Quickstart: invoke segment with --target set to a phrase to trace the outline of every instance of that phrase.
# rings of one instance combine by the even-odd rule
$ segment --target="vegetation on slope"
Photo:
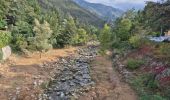
[[[170,90],[169,85],[170,81],[169,70],[170,62],[169,64],[170,58],[169,54],[170,52],[170,45],[168,42],[160,43],[156,43],[151,41],[146,37],[151,36],[157,36],[164,35],[161,33],[166,32],[170,29],[169,20],[169,11],[170,5],[169,7],[170,1],[168,0],[164,0],[166,1],[156,2],[147,2],[147,4],[143,11],[138,11],[130,10],[125,13],[122,17],[117,19],[112,28],[110,25],[111,31],[110,33],[112,38],[104,36],[100,39],[102,45],[101,50],[105,50],[109,49],[114,50],[114,54],[120,54],[118,55],[122,57],[117,61],[123,65],[120,65],[121,71],[123,71],[122,68],[123,68],[132,73],[135,74],[134,76],[129,78],[129,82],[139,95],[139,99],[142,100],[169,100],[170,96]],[[103,30],[107,30],[108,28],[106,29],[104,26]],[[111,40],[108,42],[110,43],[104,41]],[[109,44],[109,48],[107,47],[108,43]],[[127,74],[126,79],[128,76]],[[124,67],[121,66],[124,65]],[[102,31],[101,34],[103,33]],[[104,33],[107,34],[109,33]]]
[[[1,0],[0,3],[0,30],[4,31],[8,30],[10,32],[3,32],[6,36],[10,35],[9,43],[13,49],[13,50],[18,51],[22,51],[22,52],[27,50],[32,51],[45,51],[51,48],[64,47],[65,45],[78,44],[82,44],[87,42],[88,40],[87,36],[92,35],[96,35],[92,33],[98,30],[93,26],[88,25],[80,22],[77,19],[82,17],[81,21],[83,22],[95,19],[99,21],[101,20],[96,18],[96,16],[91,14],[78,6],[73,2],[68,0],[38,0],[40,1],[34,0]],[[7,45],[6,41],[1,41],[2,46]],[[76,16],[76,14],[80,14],[80,16]],[[74,42],[71,40],[74,39]],[[79,32],[84,32],[82,33]],[[6,37],[1,37],[4,38]]]
[[[94,3],[90,3],[83,0],[74,0],[77,4],[93,13],[97,14],[100,18],[108,22],[109,23],[110,23],[114,20],[122,15],[124,11],[120,10],[120,9],[109,6],[104,5],[102,4]]]
[[[104,22],[103,20],[99,18],[99,16],[87,10],[82,8],[74,2],[71,0],[38,0],[41,6],[45,9],[54,8],[52,9],[57,9],[62,16],[68,16],[69,13],[72,16],[81,23],[89,24],[94,25],[100,27],[101,27]]]

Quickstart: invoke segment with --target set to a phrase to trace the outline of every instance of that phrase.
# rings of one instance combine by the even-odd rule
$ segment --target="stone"
[[[70,100],[71,96],[72,98],[74,93],[74,95],[77,95],[77,93],[80,93],[86,90],[87,91],[86,87],[90,88],[94,83],[91,79],[89,68],[89,63],[97,54],[97,53],[96,49],[91,47],[86,47],[88,48],[83,48],[78,50],[78,55],[68,57],[64,58],[61,58],[59,64],[56,64],[57,67],[58,65],[60,69],[58,73],[56,73],[55,79],[50,82],[51,83],[45,93],[46,94],[47,94],[49,98],[53,98],[50,100]]]
[[[11,56],[12,52],[11,47],[10,46],[6,46],[2,48],[3,57],[2,60],[6,60],[7,59]]]
[[[83,74],[83,78],[86,79],[90,79],[91,78],[89,74]]]

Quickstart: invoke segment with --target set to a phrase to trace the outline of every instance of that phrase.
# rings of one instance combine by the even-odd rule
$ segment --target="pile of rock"
[[[97,54],[97,50],[95,46],[89,46],[78,50],[78,54],[70,57],[60,59],[59,68],[61,68],[57,70],[60,70],[56,75],[53,80],[49,83],[49,86],[45,93],[41,99],[55,100],[69,100],[72,98],[77,98],[77,95],[79,95],[83,92],[87,91],[94,83],[91,78],[90,73],[89,67],[90,67],[89,63]]]
[[[113,60],[111,61],[113,61],[113,65],[116,69],[122,76],[124,81],[127,82],[129,82],[132,77],[134,76],[132,72],[128,71],[125,65],[122,64],[121,60],[122,56],[118,54],[116,54],[113,56]],[[124,54],[124,56],[128,55],[126,54],[128,53]]]

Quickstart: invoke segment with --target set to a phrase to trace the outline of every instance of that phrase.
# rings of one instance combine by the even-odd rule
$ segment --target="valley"
[[[138,1],[130,0],[49,0],[0,0],[0,100],[170,100],[170,18],[170,1],[168,0],[155,1],[149,0],[146,2],[143,0]]]

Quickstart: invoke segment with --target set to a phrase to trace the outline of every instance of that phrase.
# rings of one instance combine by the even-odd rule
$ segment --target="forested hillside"
[[[103,5],[104,4],[90,3],[83,0],[74,0],[77,4],[93,13],[97,14],[99,17],[109,23],[113,22],[114,20],[122,15],[124,11],[120,10],[120,9],[109,6]]]
[[[83,9],[78,6],[73,2],[69,0],[38,0],[40,1],[34,0],[1,0],[0,3],[0,26],[1,34],[5,34],[1,37],[2,41],[0,42],[2,47],[8,44],[10,44],[14,51],[22,51],[20,52],[27,51],[43,51],[52,48],[64,47],[66,45],[71,45],[84,44],[90,38],[87,38],[88,36],[93,37],[94,33],[95,33],[96,29],[94,26],[87,24],[90,23],[97,26],[100,22],[100,26],[102,21],[98,17]]]
[[[91,13],[91,12],[81,7],[71,0],[46,0],[48,1],[44,0],[40,0],[38,1],[43,8],[47,10],[47,9],[51,8],[55,9],[63,16],[68,16],[68,14],[69,14],[75,18],[77,20],[82,23],[89,24],[91,24],[99,27],[99,26],[101,27],[104,22],[104,20],[103,20],[96,14],[95,13]]]

